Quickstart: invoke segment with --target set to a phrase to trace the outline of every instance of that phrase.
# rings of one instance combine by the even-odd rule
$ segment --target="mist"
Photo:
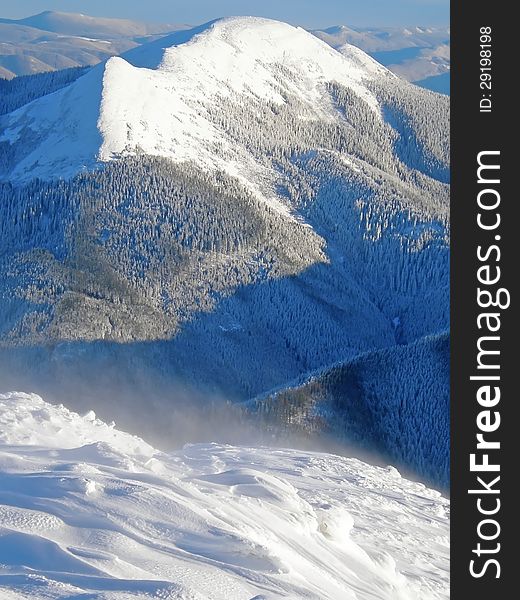
[[[13,391],[37,394],[52,404],[61,404],[80,414],[93,410],[98,418],[108,423],[114,422],[117,428],[140,437],[158,449],[165,451],[180,450],[185,444],[216,443],[254,447],[263,446],[325,452],[356,458],[371,464],[386,466],[390,460],[379,453],[336,437],[326,431],[316,432],[305,432],[290,424],[268,420],[254,410],[251,403],[240,401],[216,390],[199,390],[168,377],[128,364],[122,366],[118,361],[102,360],[92,365],[93,354],[89,352],[87,361],[54,361],[41,353],[46,349],[37,348],[0,348],[0,393]],[[418,477],[401,465],[395,465],[412,480]]]

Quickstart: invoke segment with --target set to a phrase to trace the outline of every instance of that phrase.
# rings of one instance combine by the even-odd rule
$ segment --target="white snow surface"
[[[152,598],[174,600],[369,600],[422,600],[449,598],[449,502],[437,492],[402,478],[395,469],[370,466],[358,460],[318,453],[266,448],[241,448],[217,444],[191,445],[173,453],[162,453],[143,441],[97,419],[92,410],[81,416],[29,393],[0,394],[0,598],[4,600],[74,598],[121,600]]]
[[[19,142],[22,134],[30,133],[28,144],[31,148],[8,176],[11,181],[23,181],[36,177],[44,178],[69,177],[93,164],[140,152],[181,161],[191,160],[206,169],[222,169],[252,187],[266,177],[257,161],[245,148],[239,147],[208,118],[208,111],[220,111],[222,99],[248,96],[279,103],[284,103],[284,94],[293,94],[306,104],[313,113],[323,118],[337,119],[325,92],[325,84],[334,81],[345,85],[362,98],[379,114],[378,103],[366,83],[375,77],[394,76],[359,50],[344,51],[343,55],[303,29],[273,20],[249,17],[236,17],[218,20],[192,30],[179,32],[130,51],[122,57],[111,58],[66,88],[24,106],[6,117],[0,141]],[[258,195],[264,193],[258,183]]]

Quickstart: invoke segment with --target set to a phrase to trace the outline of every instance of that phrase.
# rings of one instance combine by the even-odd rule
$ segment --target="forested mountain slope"
[[[26,76],[21,76],[10,80],[4,79],[0,79],[0,116],[9,113],[31,102],[36,99],[58,90],[70,84],[82,75],[86,73],[89,67],[76,67],[47,72],[39,73],[34,75]]]
[[[449,338],[446,333],[436,336],[429,336],[413,343],[371,352],[305,377],[303,380],[261,396],[247,405],[253,414],[260,416],[265,425],[281,433],[309,432],[322,435],[335,440],[342,439],[369,452],[378,451],[393,464],[413,471],[436,485],[448,488],[450,455],[449,450]]]
[[[155,390],[157,406],[173,400],[163,390],[188,390],[243,401],[315,370],[375,350],[408,344],[449,327],[449,108],[447,98],[404,83],[355,47],[341,54],[302,29],[264,19],[238,18],[221,20],[147,44],[95,68],[68,85],[0,117],[0,329],[4,379],[12,386],[26,381],[62,398],[69,386],[83,386],[103,405],[114,389]],[[157,428],[168,428],[159,411],[149,410]]]

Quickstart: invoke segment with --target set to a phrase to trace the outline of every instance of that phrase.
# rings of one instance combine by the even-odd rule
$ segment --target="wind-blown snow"
[[[95,163],[138,152],[171,158],[180,161],[190,160],[207,169],[222,169],[249,185],[263,178],[262,168],[244,148],[239,148],[219,130],[207,115],[218,110],[221,99],[243,95],[282,104],[286,94],[294,95],[308,106],[312,114],[335,119],[323,90],[328,82],[337,82],[346,86],[359,96],[379,115],[379,105],[366,83],[374,78],[392,75],[360,51],[342,55],[308,32],[281,22],[249,17],[222,19],[187,32],[179,32],[131,51],[124,56],[111,58],[68,87],[19,109],[6,118],[0,141],[19,142],[31,148],[8,176],[11,181],[21,181],[36,177],[44,178],[67,177]]]
[[[189,446],[174,454],[159,452],[146,443],[99,421],[90,410],[83,417],[60,406],[52,406],[35,395],[12,393],[0,396],[0,599],[88,598],[117,599],[153,598],[185,600],[362,599],[417,600],[448,598],[448,501],[436,492],[402,478],[395,469],[374,467],[355,460],[330,455],[290,450],[241,448],[213,444]]]

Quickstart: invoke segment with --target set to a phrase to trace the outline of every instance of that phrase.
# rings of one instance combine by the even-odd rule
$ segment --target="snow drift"
[[[396,469],[373,467],[356,460],[323,454],[263,448],[241,448],[211,444],[187,446],[183,451],[167,454],[98,420],[91,411],[81,416],[61,406],[52,406],[35,395],[11,393],[0,396],[0,597],[8,600],[55,598],[156,598],[186,600],[362,599],[417,600],[448,598],[448,501],[436,492],[401,478]]]

